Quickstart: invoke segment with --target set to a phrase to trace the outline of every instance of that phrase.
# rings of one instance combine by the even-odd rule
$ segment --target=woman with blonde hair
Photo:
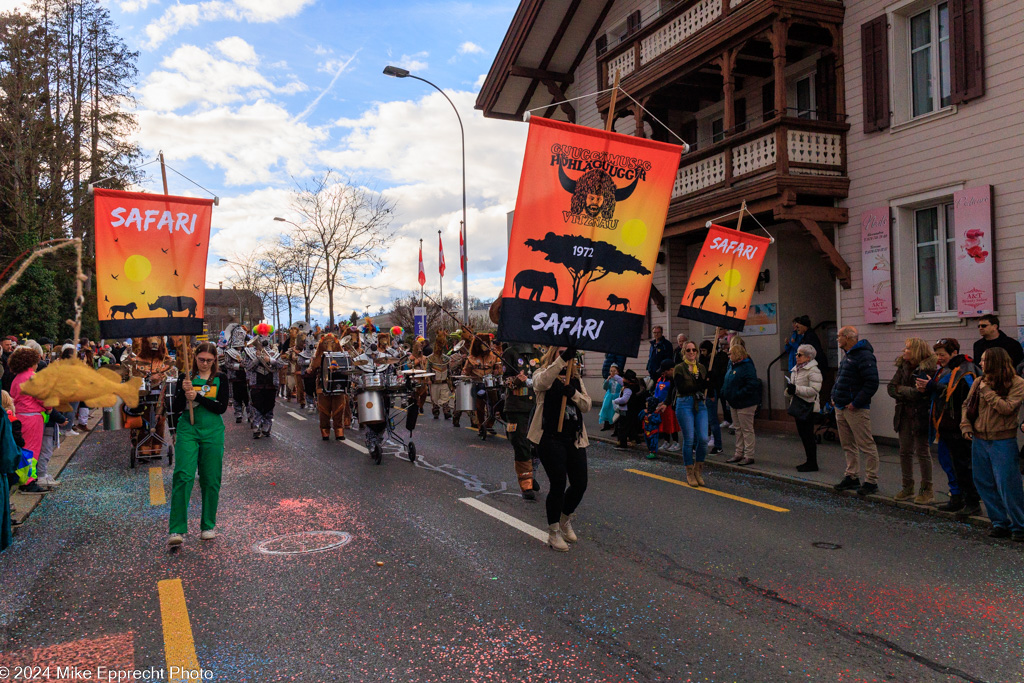
[[[898,501],[913,499],[914,504],[926,505],[934,502],[931,455],[929,443],[929,397],[917,389],[918,379],[930,380],[937,370],[936,356],[930,344],[919,338],[908,338],[901,356],[896,359],[896,371],[888,386],[888,393],[895,401],[894,428],[899,438],[899,450],[902,473],[902,489],[893,498]],[[915,498],[914,464],[915,459],[919,465],[921,482],[918,493]]]

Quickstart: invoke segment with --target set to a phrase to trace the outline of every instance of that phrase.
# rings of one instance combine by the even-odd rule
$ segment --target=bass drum
[[[383,393],[376,391],[363,391],[356,395],[358,422],[363,425],[368,425],[384,423],[386,419],[386,416]]]
[[[475,410],[475,401],[473,391],[473,383],[469,380],[458,380],[455,385],[455,408],[456,412],[471,411]]]

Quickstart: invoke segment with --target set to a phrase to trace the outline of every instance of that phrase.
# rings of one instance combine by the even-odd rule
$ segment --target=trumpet
[[[451,350],[443,354],[445,358],[449,358],[456,353],[458,353],[465,345],[465,340],[460,340]]]

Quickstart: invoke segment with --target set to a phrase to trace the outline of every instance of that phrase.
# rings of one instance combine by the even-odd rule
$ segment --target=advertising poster
[[[956,300],[958,318],[977,317],[995,310],[993,253],[991,186],[986,185],[954,193]]]
[[[638,354],[653,275],[682,147],[532,116],[511,233],[498,334],[500,340],[564,346],[634,356]]]
[[[745,335],[750,336],[773,335],[778,333],[777,307],[777,303],[765,303],[763,304],[754,304],[750,305],[749,313],[746,320],[746,325],[744,331]]]
[[[764,258],[771,242],[769,238],[740,231],[712,224],[692,271],[677,316],[737,331],[742,331],[750,313],[750,303]]]
[[[892,297],[891,253],[890,238],[890,210],[888,206],[882,206],[863,212],[861,218],[863,295],[865,323],[872,324],[892,323],[894,319]]]
[[[203,317],[207,260],[213,200],[116,191],[96,188],[94,192],[97,304],[101,337],[120,338],[153,335],[198,335],[204,332]]]

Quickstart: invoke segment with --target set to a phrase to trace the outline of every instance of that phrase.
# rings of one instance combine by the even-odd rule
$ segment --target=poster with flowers
[[[956,300],[958,316],[962,318],[975,317],[995,311],[995,303],[993,259],[992,213],[991,186],[986,185],[954,193]]]

